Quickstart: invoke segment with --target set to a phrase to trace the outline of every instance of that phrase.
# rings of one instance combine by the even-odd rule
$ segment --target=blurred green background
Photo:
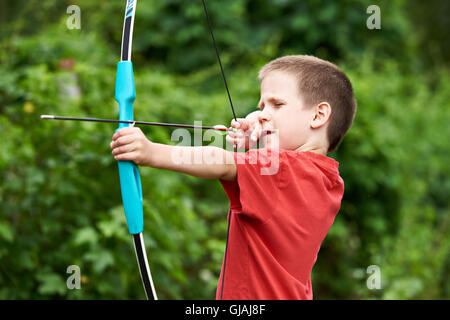
[[[208,0],[208,6],[238,115],[242,116],[255,109],[259,96],[258,69],[273,58],[288,54],[311,54],[338,64],[352,80],[359,108],[354,124],[338,151],[329,155],[339,161],[346,188],[341,209],[320,251],[312,274],[315,299],[450,299],[450,205],[449,153],[450,147],[450,40],[450,2],[445,0],[415,1],[391,0],[378,1],[258,0]],[[119,56],[125,1],[85,0],[76,1],[36,0],[0,1],[0,299],[143,299],[144,295],[130,237],[127,232],[120,195],[117,167],[108,147],[116,125],[94,123],[42,121],[38,115],[49,114],[106,118],[118,118],[118,108],[114,98],[115,69]],[[228,124],[232,118],[200,0],[140,0],[137,5],[133,47],[136,89],[135,118],[144,121],[191,123],[201,119],[205,125]],[[225,247],[227,199],[218,181],[206,181],[175,173],[141,167],[144,200],[146,245],[157,292],[161,299],[213,299]],[[375,3],[381,8],[381,30],[368,30],[366,7]],[[81,290],[67,290],[68,265],[79,265],[82,275]],[[142,129],[153,141],[176,144],[170,140],[172,129],[147,127]],[[81,29],[68,30],[66,9],[73,3],[81,8]],[[381,289],[369,290],[366,284],[369,265],[378,265],[381,271]]]

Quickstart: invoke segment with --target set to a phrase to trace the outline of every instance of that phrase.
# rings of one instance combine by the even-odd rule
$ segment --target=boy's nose
[[[261,122],[265,121],[269,121],[271,120],[271,116],[270,113],[269,113],[265,110],[263,110],[258,116],[258,120]]]

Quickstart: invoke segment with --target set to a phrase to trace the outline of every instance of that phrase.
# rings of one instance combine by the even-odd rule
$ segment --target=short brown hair
[[[285,56],[274,60],[264,66],[259,73],[259,80],[262,81],[271,71],[284,71],[296,77],[298,81],[299,92],[302,96],[307,107],[311,107],[322,102],[328,102],[332,109],[327,134],[329,145],[328,152],[335,151],[351,126],[356,112],[356,104],[351,83],[347,76],[335,65],[330,62],[312,56],[304,55],[293,55],[291,56]]]

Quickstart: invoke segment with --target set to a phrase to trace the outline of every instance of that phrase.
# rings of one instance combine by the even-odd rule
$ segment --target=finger
[[[124,153],[118,154],[114,156],[115,160],[122,161],[134,161],[137,157],[137,153],[135,152],[126,152],[128,153]]]
[[[117,139],[120,137],[136,133],[141,131],[141,129],[137,127],[125,127],[117,130],[113,135],[113,140]]]
[[[233,145],[237,145],[238,146],[243,144],[244,143],[243,139],[241,139],[228,137],[227,136],[226,141],[229,143]]]
[[[112,141],[112,147],[118,147],[133,143],[136,139],[137,138],[136,135],[124,135],[122,136],[121,136]]]
[[[236,129],[232,129],[227,132],[227,136],[234,138],[236,138],[242,136],[242,131],[236,131]]]
[[[248,130],[249,126],[250,125],[248,120],[243,118],[239,118],[235,120],[233,119],[231,123],[231,127],[235,129],[246,130]]]
[[[125,144],[118,146],[113,146],[112,154],[115,155],[132,152],[132,151],[136,151],[138,148],[137,149],[137,144],[136,142],[132,142],[132,143]]]
[[[231,128],[239,129],[238,128],[240,127],[240,123],[236,120],[234,118],[231,122]]]
[[[251,134],[250,139],[254,142],[255,142],[260,138],[262,131],[262,127],[259,121],[257,123],[256,121],[255,127]]]
[[[245,139],[244,138],[244,134],[242,130],[236,131],[232,130],[227,133],[227,135],[228,139],[241,140]]]
[[[238,140],[234,138],[230,137],[227,136],[226,139],[227,142],[234,145],[236,144]]]
[[[245,119],[239,119],[240,127],[241,130],[244,131],[248,130],[250,128],[250,124],[249,120]]]

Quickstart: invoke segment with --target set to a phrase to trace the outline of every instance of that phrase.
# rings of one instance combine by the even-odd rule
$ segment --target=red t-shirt
[[[237,181],[221,181],[230,201],[229,222],[229,236],[225,262],[225,255],[215,299],[243,299],[247,300],[260,299],[266,300],[279,299],[288,300],[313,298],[310,275],[322,242],[331,226],[339,209],[344,190],[344,183],[338,172],[338,162],[331,158],[310,152],[300,152],[285,150],[276,151],[265,149],[256,149],[243,153],[235,153],[235,160],[237,167]],[[225,267],[225,279],[222,292],[222,281]]]

